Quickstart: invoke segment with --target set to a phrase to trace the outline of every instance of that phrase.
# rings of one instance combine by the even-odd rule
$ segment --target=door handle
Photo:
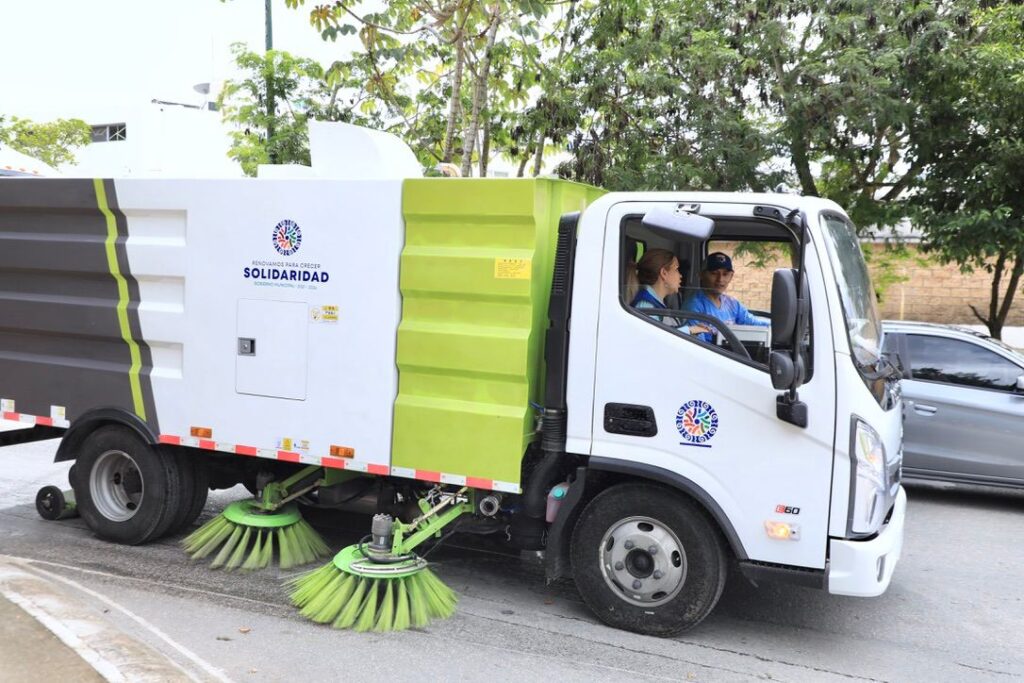
[[[609,403],[605,405],[604,420],[604,427],[606,432],[633,436],[650,437],[657,435],[657,427],[653,409],[648,406],[614,403]]]
[[[920,415],[929,416],[933,415],[937,413],[937,407],[916,402],[913,406],[915,412]]]

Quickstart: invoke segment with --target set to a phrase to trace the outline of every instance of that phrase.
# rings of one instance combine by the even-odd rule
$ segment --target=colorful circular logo
[[[302,235],[298,224],[291,220],[285,219],[278,223],[275,227],[273,233],[273,243],[274,247],[278,253],[284,256],[289,256],[298,251],[302,241]]]
[[[718,430],[719,420],[717,413],[709,403],[699,400],[692,400],[682,405],[676,416],[676,426],[683,439],[688,443],[701,444],[711,439]]]

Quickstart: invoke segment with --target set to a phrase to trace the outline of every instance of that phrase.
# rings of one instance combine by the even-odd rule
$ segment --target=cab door
[[[659,205],[653,202],[618,203],[609,210],[606,226],[597,331],[592,456],[630,462],[634,471],[702,490],[716,504],[731,525],[749,559],[815,568],[825,567],[835,421],[835,389],[833,348],[821,267],[813,244],[807,245],[806,266],[812,297],[812,343],[813,375],[798,393],[808,408],[808,427],[800,428],[776,418],[777,391],[772,386],[766,367],[659,325],[629,307],[623,296],[624,221]],[[699,213],[713,219],[729,215],[753,217],[753,205],[702,203]],[[771,540],[764,529],[766,521],[784,521],[799,527],[794,540]],[[702,246],[678,242],[679,252],[701,253]],[[737,262],[734,283],[744,276],[744,266]]]

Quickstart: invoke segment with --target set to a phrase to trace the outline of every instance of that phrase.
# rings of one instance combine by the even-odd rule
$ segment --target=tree
[[[12,116],[9,124],[0,116],[0,142],[4,143],[16,150],[39,160],[53,167],[76,164],[74,154],[78,149],[89,144],[91,140],[91,128],[87,123],[79,119],[58,119],[50,122],[40,123]]]
[[[926,247],[937,253],[942,261],[958,263],[965,272],[979,267],[992,275],[989,303],[984,314],[972,305],[972,310],[994,338],[999,338],[1024,273],[1024,193],[1020,192],[1024,170],[1024,6],[1020,4],[973,10],[965,27],[966,40],[948,44],[930,56],[922,75],[927,77],[925,89],[930,95],[921,108],[922,120],[914,161],[923,168],[922,182],[912,201],[924,233]]]
[[[617,190],[694,188],[765,189],[770,172],[761,171],[779,151],[748,106],[737,78],[742,57],[729,43],[722,17],[707,3],[632,0],[628,2],[580,4],[580,19],[571,30],[569,58],[559,81],[544,96],[557,139],[567,137],[573,159],[559,168],[559,174]]]
[[[246,175],[255,176],[258,165],[272,162],[282,164],[309,164],[308,121],[309,117],[330,120],[340,117],[334,102],[336,92],[326,84],[322,67],[313,60],[295,57],[284,51],[252,52],[240,43],[233,46],[237,66],[245,73],[241,80],[228,82],[218,100],[224,119],[240,128],[231,133],[232,144],[228,155],[240,163]],[[268,99],[274,99],[273,114],[268,113]],[[272,131],[269,139],[265,131]]]
[[[329,82],[341,85],[341,100],[358,105],[355,117],[401,136],[409,144],[426,167],[455,161],[468,176],[476,159],[479,172],[486,172],[487,160],[492,154],[507,152],[515,142],[509,138],[508,127],[528,100],[528,93],[509,81],[524,83],[518,74],[535,71],[549,37],[540,33],[540,22],[552,3],[536,0],[452,0],[435,4],[404,0],[386,3],[376,11],[364,11],[362,0],[337,0],[310,8],[310,21],[326,41],[346,35],[357,35],[363,48],[348,59],[335,62],[326,73]],[[291,7],[303,6],[305,0],[287,0]]]
[[[576,93],[566,108],[578,112],[572,147],[574,159],[561,172],[575,178],[622,189],[653,188],[767,189],[784,180],[807,195],[830,197],[848,209],[855,222],[863,226],[892,224],[903,216],[902,199],[921,169],[908,161],[919,84],[912,66],[919,53],[931,48],[930,37],[962,15],[955,0],[876,2],[872,0],[751,0],[734,4],[717,0],[631,0],[614,3],[583,3],[579,11],[587,15],[572,32],[572,61],[557,91]]]

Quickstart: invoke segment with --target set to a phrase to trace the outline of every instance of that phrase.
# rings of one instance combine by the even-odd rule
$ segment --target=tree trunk
[[[987,317],[982,315],[975,306],[969,305],[976,318],[987,326],[990,336],[996,339],[1001,339],[1001,335],[1024,271],[1024,254],[1017,254],[1010,257],[1004,251],[1000,251],[994,268],[990,291],[990,297]],[[1012,257],[1012,269],[1005,293],[1000,300],[1002,279],[1006,271],[1007,261]]]
[[[480,114],[487,97],[487,84],[493,47],[501,17],[500,7],[496,5],[493,10],[490,25],[488,29],[484,57],[475,81],[471,118],[464,137],[462,167],[462,176],[467,177],[471,174],[472,166],[472,155],[476,144],[480,120]]]
[[[1014,263],[1009,282],[1001,304],[994,320],[995,324],[990,324],[989,327],[991,336],[997,339],[1001,339],[1002,330],[1011,308],[1013,300],[1020,283],[1021,277],[1024,272],[1024,257],[1020,254],[1014,255]]]
[[[273,74],[274,62],[271,52],[273,48],[273,37],[271,0],[265,0],[265,37],[266,57],[268,61],[268,72],[266,78],[267,93],[266,102],[267,128],[266,126],[268,160],[270,164],[275,164],[277,160],[277,154],[272,141],[275,131],[274,120],[275,122],[276,109]]]
[[[530,155],[524,155],[520,162],[516,178],[517,177],[521,178],[524,177],[526,167],[530,159]]]
[[[565,25],[560,43],[559,51],[555,59],[555,64],[561,65],[566,49],[576,11],[577,4],[576,0],[573,0],[570,4],[567,12]],[[534,177],[539,176],[542,168],[544,152],[544,145],[547,135],[547,128],[545,127],[538,131],[537,137],[535,141],[536,145],[533,172]],[[546,82],[545,90],[552,84]]]
[[[537,143],[537,147],[534,159],[534,163],[532,173],[533,177],[539,176],[542,168],[544,147],[544,142],[546,139],[546,129],[538,132]]]
[[[464,39],[462,31],[460,30],[454,44],[456,52],[456,62],[453,73],[452,90],[449,106],[447,125],[443,144],[442,161],[446,163],[451,163],[454,151],[453,147],[457,120],[460,116],[461,110],[460,104],[462,81],[464,66]]]
[[[489,155],[491,138],[490,136],[491,128],[491,123],[489,118],[484,121],[483,139],[478,167],[478,174],[481,178],[486,177],[487,173]]]
[[[804,138],[804,131],[803,126],[790,122],[789,128],[792,159],[801,185],[801,189],[804,195],[813,196],[819,196],[810,166],[806,140]]]

